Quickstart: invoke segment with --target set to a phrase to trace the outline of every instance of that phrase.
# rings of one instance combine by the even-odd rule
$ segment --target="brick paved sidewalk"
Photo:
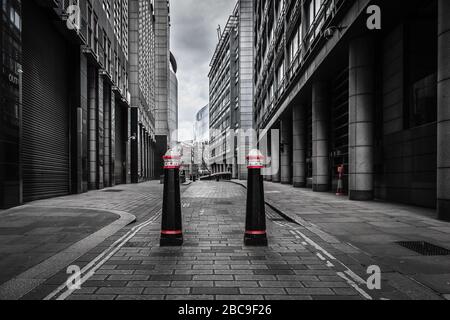
[[[161,207],[162,187],[158,182],[150,182],[137,185],[125,185],[98,191],[94,191],[79,195],[73,195],[46,200],[36,201],[23,206],[0,212],[0,299],[16,299],[59,271],[74,260],[78,258],[133,221],[140,221],[153,214]]]
[[[345,197],[338,197],[330,193],[315,193],[308,189],[297,189],[287,185],[265,182],[266,200],[306,228],[323,241],[323,246],[328,250],[340,250],[345,256],[335,253],[340,258],[355,269],[363,269],[370,265],[376,265],[381,266],[383,283],[387,283],[398,292],[389,295],[393,298],[404,299],[434,299],[441,296],[450,300],[450,256],[423,256],[416,252],[406,249],[395,242],[402,241],[424,241],[450,249],[450,223],[437,221],[435,211],[411,206],[374,201],[370,202],[356,202],[350,201]],[[245,185],[242,181],[234,182]]]
[[[270,246],[266,248],[252,248],[243,246],[245,210],[245,191],[242,187],[228,183],[196,182],[182,196],[185,244],[180,248],[159,248],[160,219],[153,219],[135,230],[124,231],[108,240],[109,243],[124,237],[121,245],[105,253],[106,258],[86,268],[83,273],[81,290],[70,291],[63,285],[67,275],[61,273],[30,294],[25,299],[51,298],[68,299],[168,299],[244,299],[248,300],[279,299],[309,300],[314,299],[354,299],[379,298],[368,292],[353,273],[327,252],[322,251],[319,245],[313,241],[313,234],[304,228],[284,220],[272,211],[268,210],[268,226]],[[102,250],[96,250],[74,263],[83,266]]]

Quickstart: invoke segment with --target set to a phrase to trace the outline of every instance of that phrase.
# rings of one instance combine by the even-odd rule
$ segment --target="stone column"
[[[140,167],[141,163],[140,158],[140,145],[142,137],[141,134],[140,125],[138,121],[138,108],[134,107],[130,109],[131,121],[131,132],[128,136],[134,138],[129,139],[130,149],[131,154],[130,155],[130,164],[129,162],[131,173],[131,183],[139,183]]]
[[[305,119],[305,109],[303,106],[299,105],[293,107],[293,186],[297,188],[301,188],[306,187],[306,133],[305,126],[306,122]]]
[[[267,134],[262,137],[261,138],[259,142],[259,150],[267,160],[268,155],[269,156],[268,152],[267,139]],[[263,179],[267,181],[267,171],[265,168],[263,171]]]
[[[272,178],[272,182],[278,183],[281,182],[280,163],[280,134],[279,129],[275,129],[271,130],[271,155],[272,163],[271,168]]]
[[[267,132],[266,136],[267,150],[267,156],[271,158],[272,158],[271,153],[272,155],[272,147],[271,136],[271,132],[270,128]],[[271,161],[266,165],[268,165],[265,171],[266,171],[266,180],[268,181],[272,181],[272,161]]]
[[[102,189],[105,187],[104,182],[104,135],[105,131],[104,116],[104,81],[102,76],[98,72],[97,75],[97,111],[97,156],[97,188]]]
[[[374,173],[374,106],[374,43],[371,37],[360,37],[350,41],[349,52],[349,197],[351,200],[364,201],[372,200],[374,196],[374,185],[373,181]]]
[[[111,96],[111,107],[110,112],[111,120],[110,125],[111,123],[111,129],[110,133],[111,137],[110,146],[110,170],[111,182],[111,186],[115,186],[116,182],[115,169],[118,164],[116,162],[116,102],[115,95],[113,91],[110,92]]]
[[[281,142],[280,159],[281,167],[280,165],[281,183],[284,184],[291,184],[291,142],[292,120],[291,116],[286,116],[281,122]]]
[[[109,85],[105,85],[104,90],[104,157],[103,155],[104,163],[103,169],[104,175],[104,179],[105,187],[111,187],[111,171],[110,173],[111,167],[111,127],[111,91]]]
[[[328,121],[328,98],[327,84],[324,82],[316,82],[313,84],[312,95],[313,93],[312,101],[313,141],[313,154],[312,158],[313,166],[313,191],[320,192],[325,192],[329,190],[330,179],[329,172],[329,160]]]
[[[450,221],[450,19],[450,1],[446,0],[439,0],[438,9],[438,148],[437,153],[438,159],[437,178],[438,180],[437,191],[438,196],[437,203],[438,218],[445,221]]]
[[[97,189],[97,83],[98,85],[97,79],[98,77],[96,69],[88,66],[88,166],[89,170],[88,179],[88,186],[89,190],[93,190]]]

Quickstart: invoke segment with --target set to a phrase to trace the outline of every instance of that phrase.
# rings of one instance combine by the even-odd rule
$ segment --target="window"
[[[320,11],[323,0],[311,0],[308,4],[307,10],[309,21],[309,26],[310,26],[314,23],[315,19],[319,12]]]
[[[418,81],[412,85],[410,96],[410,127],[415,127],[423,125],[434,122],[437,120],[437,74],[435,73]]]
[[[438,71],[437,58],[438,54],[437,49],[437,39],[435,35],[437,32],[437,27],[432,17],[418,21],[412,19],[406,29],[408,39],[405,50],[405,66],[408,71],[405,76],[406,85],[405,92],[405,102],[404,119],[406,128],[413,128],[435,122],[437,119],[437,69]],[[420,12],[415,13],[421,16]]]
[[[110,19],[111,15],[111,6],[110,1],[112,0],[103,0],[103,8],[105,12],[108,19]]]

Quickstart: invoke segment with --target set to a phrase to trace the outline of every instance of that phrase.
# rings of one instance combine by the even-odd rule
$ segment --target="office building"
[[[308,187],[317,192],[336,191],[338,177],[337,166],[345,165],[344,187],[351,200],[369,200],[373,198],[438,209],[439,218],[450,220],[449,132],[450,53],[448,49],[450,27],[446,18],[450,13],[450,4],[444,0],[407,1],[295,0],[257,0],[255,4],[255,67],[254,76],[255,90],[254,107],[256,128],[263,130],[259,138],[260,147],[270,156],[273,172],[265,179],[301,187]],[[280,134],[271,134],[273,129],[280,130]]]
[[[252,142],[246,139],[246,131],[253,129],[253,61],[254,57],[253,42],[253,0],[239,0],[224,29],[220,31],[220,38],[210,64],[209,79],[210,83],[209,96],[210,118],[210,162],[213,172],[232,172],[233,178],[246,179],[247,173],[245,158]]]

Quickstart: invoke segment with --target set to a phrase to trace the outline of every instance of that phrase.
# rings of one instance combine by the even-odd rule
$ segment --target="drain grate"
[[[113,189],[109,190],[105,190],[102,192],[111,193],[116,193],[123,192],[123,190]]]
[[[443,256],[450,255],[450,250],[449,250],[445,248],[434,245],[427,242],[421,241],[408,241],[404,242],[395,242],[399,245],[403,247],[416,252],[424,256]]]

